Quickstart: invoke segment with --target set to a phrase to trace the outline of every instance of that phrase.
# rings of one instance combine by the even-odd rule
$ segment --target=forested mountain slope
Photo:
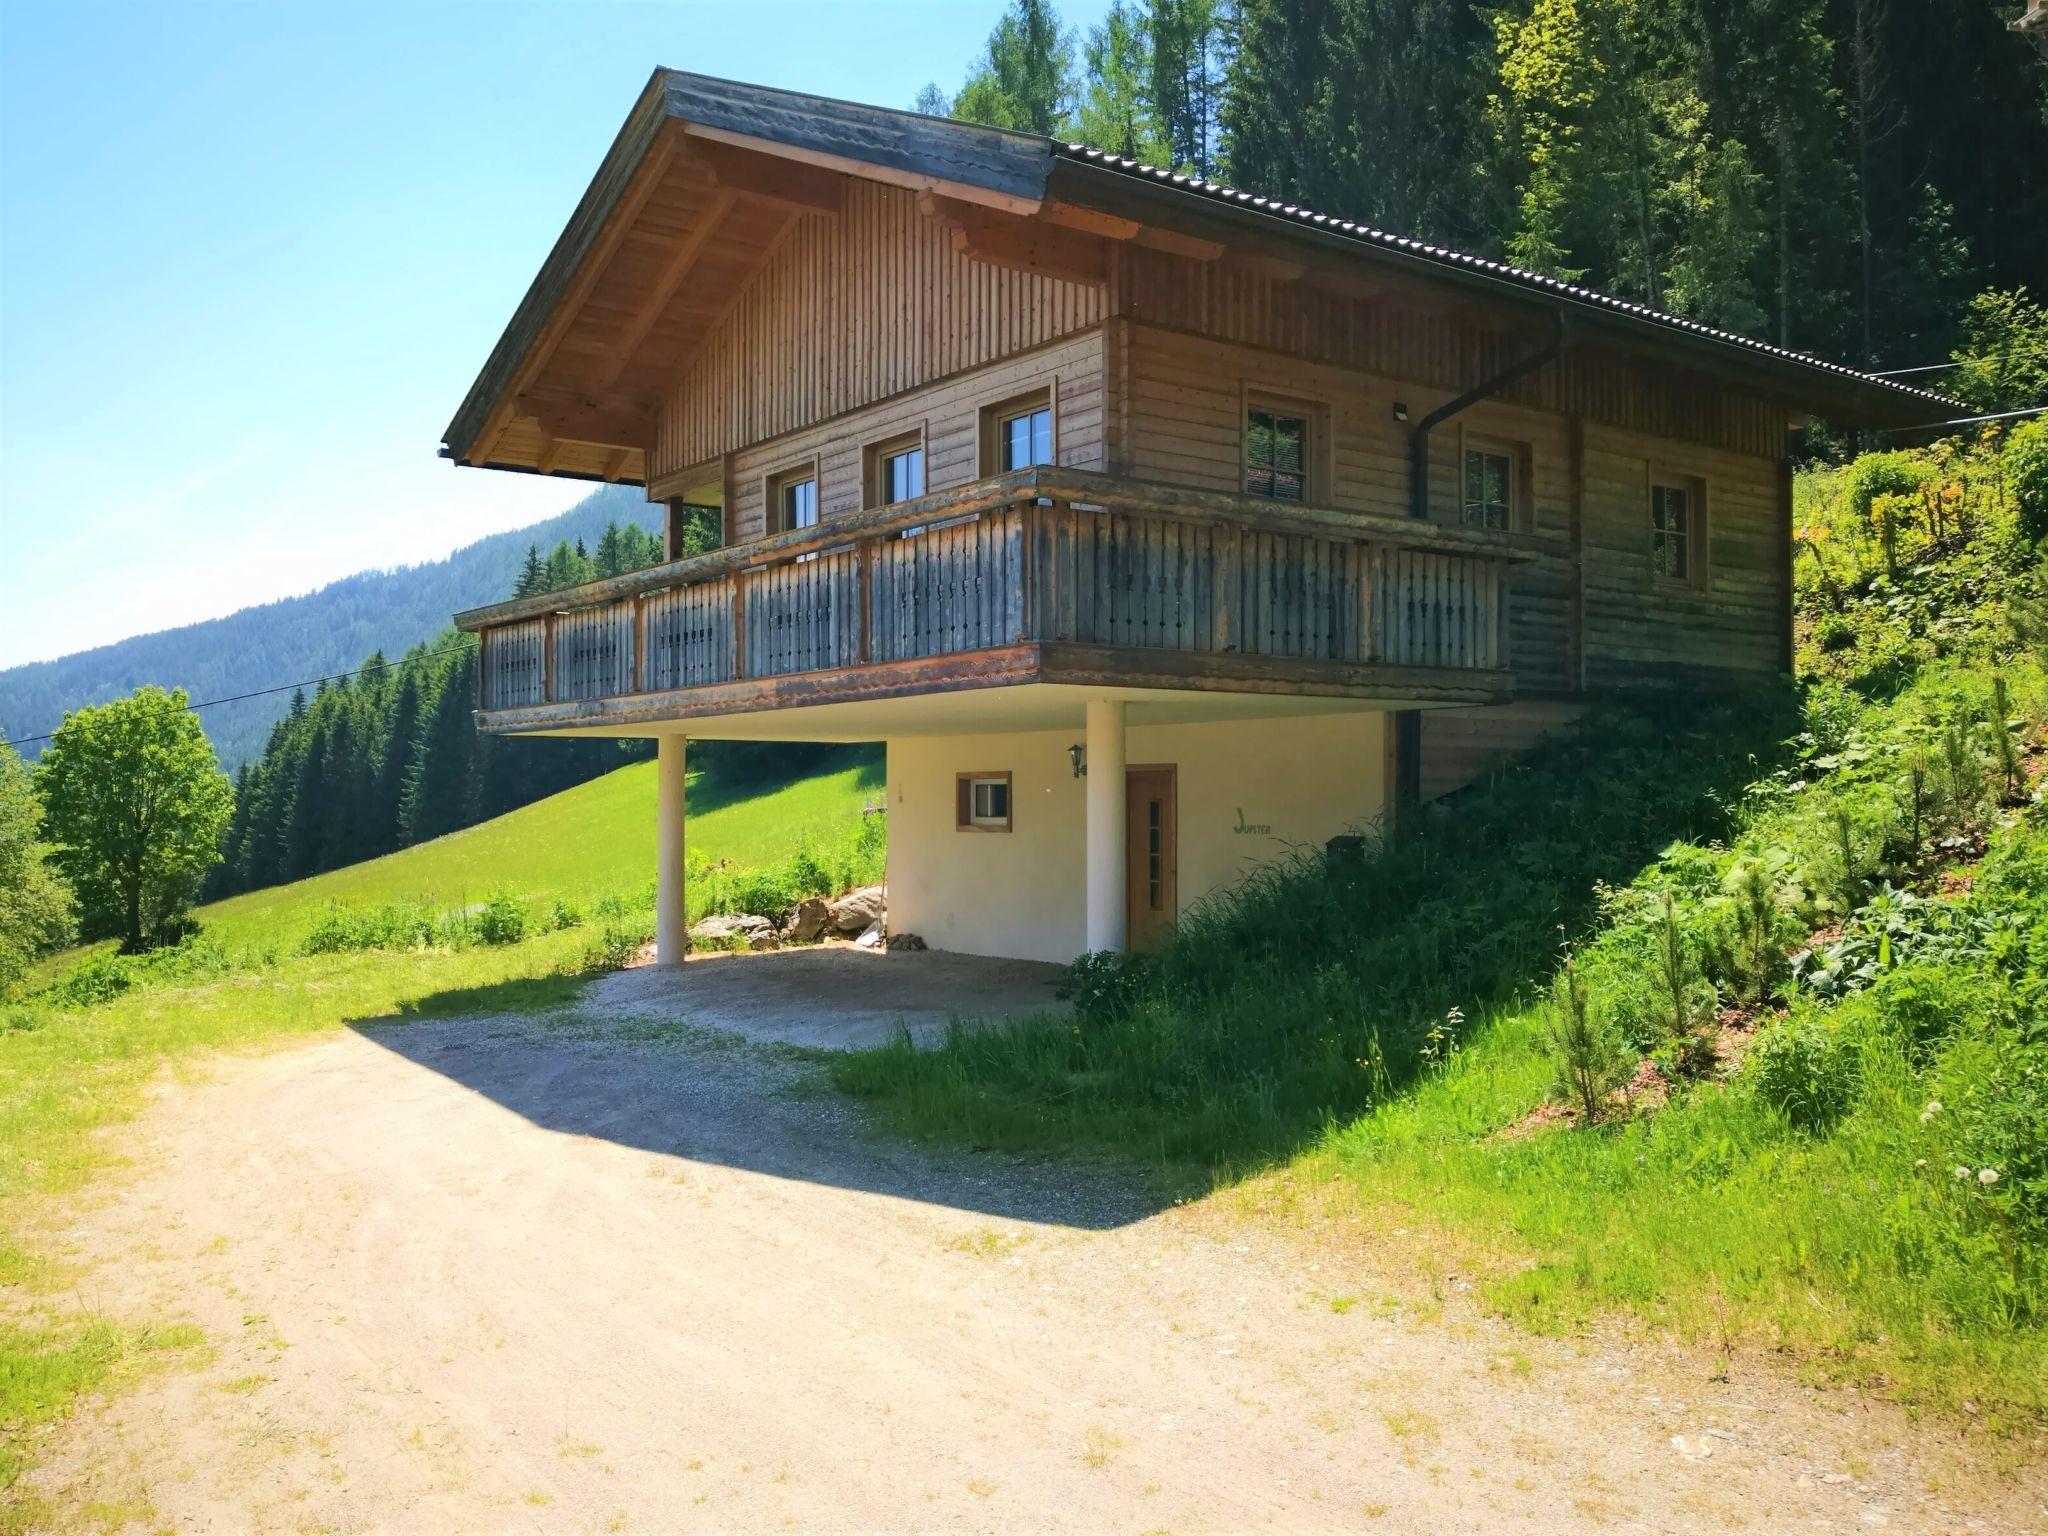
[[[608,521],[657,528],[660,514],[635,487],[603,487],[555,519],[481,539],[434,563],[355,574],[308,594],[241,610],[225,617],[130,639],[57,659],[0,670],[0,734],[9,740],[53,731],[68,709],[121,696],[146,683],[185,688],[195,700],[219,698],[353,669],[375,651],[395,657],[441,631],[454,611],[511,595],[531,545],[545,552],[560,540],[596,542]],[[206,710],[203,724],[229,770],[261,754],[267,735],[292,704],[289,691]],[[39,742],[22,746],[24,757],[37,756]]]

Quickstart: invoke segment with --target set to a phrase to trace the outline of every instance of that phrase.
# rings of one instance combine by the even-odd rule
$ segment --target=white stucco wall
[[[887,741],[890,930],[919,934],[936,949],[1065,963],[1084,948],[1084,793],[1069,764],[1067,747],[1081,738],[1077,731],[899,738]],[[1180,907],[1292,848],[1320,845],[1340,832],[1368,829],[1385,805],[1386,715],[1365,712],[1186,725],[1130,727],[1127,759],[1132,766],[1170,764],[1177,767]],[[955,828],[955,782],[959,772],[1003,772],[1013,774],[1013,832],[964,832]]]

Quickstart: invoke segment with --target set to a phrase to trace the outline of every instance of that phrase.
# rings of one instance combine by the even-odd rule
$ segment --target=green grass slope
[[[1300,859],[1204,904],[1157,957],[1092,957],[1078,969],[1078,1020],[953,1035],[934,1050],[899,1042],[834,1063],[836,1079],[906,1130],[1000,1147],[1106,1147],[1148,1160],[1193,1188],[1234,1186],[1284,1212],[1317,1200],[1387,1235],[1427,1231],[1418,1264],[1456,1262],[1503,1314],[1533,1328],[1567,1330],[1618,1312],[1717,1346],[1769,1350],[2037,1442],[2048,1432],[2048,589],[2039,560],[2048,525],[2048,424],[1977,443],[1875,455],[1803,478],[1797,584],[1801,679],[1733,698],[1617,699],[1573,736],[1415,818],[1361,860]]]
[[[626,767],[487,822],[375,860],[211,904],[195,913],[205,932],[232,947],[268,941],[292,945],[333,902],[361,908],[399,901],[439,907],[468,905],[500,891],[525,901],[545,897],[586,904],[611,895],[638,900],[655,876],[655,763]],[[833,838],[883,792],[880,756],[871,749],[850,749],[829,759],[820,772],[751,794],[747,782],[700,770],[689,775],[687,832],[691,866],[761,867],[787,858],[809,840]]]

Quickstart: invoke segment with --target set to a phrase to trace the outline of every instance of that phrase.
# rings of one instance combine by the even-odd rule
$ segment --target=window
[[[1307,500],[1308,480],[1309,426],[1307,416],[1256,406],[1247,410],[1245,457],[1245,489],[1250,494],[1297,502]]]
[[[956,829],[964,831],[1009,832],[1012,828],[1012,781],[1010,772],[962,774],[958,776],[956,792]]]
[[[1513,524],[1514,478],[1514,457],[1507,452],[1491,447],[1475,447],[1465,450],[1461,502],[1461,522],[1468,526],[1507,531]]]
[[[915,498],[925,492],[923,447],[910,447],[884,457],[881,468],[881,495],[885,505]]]
[[[1057,426],[1055,384],[1050,384],[982,406],[979,413],[978,448],[978,473],[985,477],[1057,462]]]
[[[1656,576],[1677,581],[1690,581],[1693,577],[1696,560],[1693,528],[1694,496],[1691,488],[1680,485],[1653,482],[1650,488],[1651,538],[1651,570]]]
[[[997,426],[998,445],[997,472],[1005,472],[1053,462],[1053,429],[1051,408],[1047,405],[999,418]]]
[[[923,495],[925,491],[924,449],[921,438],[911,437],[879,445],[872,450],[871,505],[887,506]]]
[[[817,527],[819,520],[819,503],[817,473],[814,464],[785,471],[770,478],[767,488],[768,533],[778,533]]]

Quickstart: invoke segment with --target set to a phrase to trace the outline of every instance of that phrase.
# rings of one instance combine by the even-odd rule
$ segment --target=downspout
[[[1423,417],[1411,433],[1411,516],[1420,520],[1428,517],[1429,433],[1438,425],[1478,403],[1499,393],[1523,378],[1556,360],[1565,350],[1567,322],[1562,309],[1554,315],[1555,328],[1552,340]]]
[[[1550,341],[1423,417],[1412,430],[1410,464],[1412,518],[1427,519],[1429,511],[1429,435],[1436,426],[1560,358],[1567,343],[1567,320],[1562,308],[1554,313],[1554,331]],[[1422,773],[1421,711],[1412,709],[1391,712],[1394,817],[1397,824],[1419,807]]]

